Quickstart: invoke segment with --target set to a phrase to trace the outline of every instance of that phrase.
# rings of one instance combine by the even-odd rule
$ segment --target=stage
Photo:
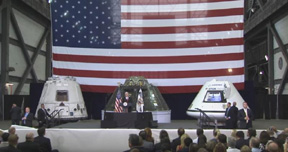
[[[106,152],[107,151],[111,152],[122,151],[129,149],[128,144],[128,138],[130,133],[138,134],[141,129],[113,128],[100,128],[101,122],[100,120],[84,120],[76,122],[64,124],[47,129],[46,134],[51,140],[52,147],[57,149],[62,152],[74,152],[83,151],[87,152],[98,151]],[[171,140],[177,137],[177,128],[181,127],[185,129],[186,133],[193,139],[197,138],[196,137],[196,129],[199,127],[196,120],[172,120],[171,123],[159,123],[157,128],[152,128],[152,134],[156,142],[159,142],[159,134],[162,129],[165,129],[168,133]],[[262,131],[268,128],[272,125],[276,126],[277,129],[282,130],[287,126],[288,120],[274,120],[266,120],[258,119],[253,122],[254,128],[257,129],[257,136]],[[29,132],[33,132],[36,137],[37,135],[37,128],[32,128],[20,126],[14,126],[19,137],[19,142],[25,141],[25,135]],[[11,125],[11,121],[0,121],[0,128],[6,131]],[[208,140],[212,138],[212,133],[213,129],[205,129],[204,132]],[[226,129],[220,129],[220,132],[228,136],[230,136],[232,130]],[[243,130],[246,136],[247,130]]]

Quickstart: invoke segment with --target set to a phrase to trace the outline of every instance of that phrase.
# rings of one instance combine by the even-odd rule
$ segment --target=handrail
[[[206,126],[210,126],[211,122],[213,127],[214,124],[215,129],[217,129],[217,125],[205,112],[198,108],[194,108],[200,112],[200,116],[199,120],[200,118],[199,126],[202,128]]]

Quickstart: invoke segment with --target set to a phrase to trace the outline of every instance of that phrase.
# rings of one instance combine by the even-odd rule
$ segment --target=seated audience
[[[207,142],[205,147],[207,148],[205,149],[209,152],[213,152],[213,151],[215,147],[218,142],[219,141],[214,142],[216,141],[211,141],[211,140]]]
[[[209,152],[204,148],[199,148],[197,152]]]
[[[187,147],[185,144],[185,140],[186,138],[190,138],[191,139],[188,134],[184,134],[181,136],[181,140],[180,138],[181,142],[180,145],[177,146],[176,151],[178,152],[182,151],[185,147],[185,150],[183,151],[188,151],[189,147],[188,149],[189,144]]]
[[[0,147],[5,147],[9,146],[8,137],[9,139],[9,133],[3,133],[2,136],[2,141],[0,145]]]
[[[251,150],[247,145],[243,145],[240,150],[240,152],[251,152]]]
[[[220,130],[218,129],[214,129],[213,132],[213,138],[209,141],[213,141],[217,143],[217,138],[220,133]]]
[[[16,132],[16,128],[14,127],[10,127],[8,131],[10,135],[11,134],[15,134]]]
[[[201,129],[197,129],[196,133],[197,135],[197,143],[200,148],[204,148],[207,142],[207,139],[205,135],[204,136],[204,132],[203,129],[199,128]]]
[[[17,147],[18,139],[19,139],[17,135],[13,134],[15,135],[9,135],[8,140],[9,145],[4,147],[2,147],[0,148],[0,152],[21,152],[21,151],[17,149]]]
[[[246,142],[244,138],[244,132],[242,131],[237,131],[236,136],[236,141],[237,139],[236,143],[236,147],[237,149],[241,149],[242,147],[242,146],[246,145]]]
[[[222,143],[217,143],[213,151],[214,152],[226,152],[226,146]]]
[[[166,147],[171,150],[171,144],[168,132],[165,130],[161,130],[159,136],[160,142],[156,144],[155,143],[154,150],[156,152],[160,152],[161,150],[161,146],[162,148],[164,143]]]
[[[218,140],[217,138],[218,143],[223,143],[226,147],[227,149],[227,136],[225,134],[222,134],[218,135]]]
[[[137,136],[139,135],[134,134],[130,134],[129,137],[128,142],[130,149],[123,152],[128,152],[132,150],[136,151],[137,148],[140,152],[148,152],[148,150],[147,150],[143,147],[142,146],[142,141],[141,137]]]
[[[150,128],[145,128],[144,130],[146,133],[146,140],[153,143],[154,145],[154,138],[152,136],[152,132]]]
[[[146,132],[145,131],[141,131],[140,130],[139,135],[142,139],[143,145],[142,143],[142,147],[143,147],[149,151],[153,151],[154,149],[154,144],[151,142],[146,140]]]
[[[261,152],[260,147],[259,149],[260,144],[260,140],[257,138],[255,137],[253,137],[250,139],[249,146],[251,148],[251,152]]]
[[[26,136],[26,141],[18,144],[17,147],[20,151],[25,152],[41,152],[40,147],[40,145],[39,144],[34,142],[34,135],[31,131],[30,133],[27,133]]]
[[[278,143],[272,142],[274,141],[269,141],[268,143],[267,141],[266,150],[269,152],[279,152],[279,148],[277,144]]]
[[[197,152],[199,148],[198,144],[196,144],[192,142],[189,146],[189,152]]]
[[[236,139],[232,137],[228,137],[227,147],[228,146],[227,152],[240,152],[240,150],[235,147],[236,145]]]
[[[43,136],[46,134],[46,129],[43,127],[42,127],[37,130],[38,136],[34,138],[34,142],[39,144],[40,146],[41,151],[44,152],[51,152],[52,150],[52,148],[50,139]],[[53,150],[55,152],[58,150]]]
[[[171,144],[172,152],[176,152],[176,150],[177,146],[181,144],[180,137],[181,139],[181,137],[185,132],[186,131],[182,128],[178,128],[177,134],[178,132],[178,137],[174,139],[173,140]]]
[[[262,131],[259,136],[260,144],[259,148],[262,150],[260,151],[262,151],[266,149],[266,147],[265,147],[270,138],[270,135],[266,132],[268,131]]]
[[[253,137],[256,137],[257,133],[256,135],[256,130],[253,128],[248,128],[247,133],[248,138],[244,141],[246,142],[245,145],[249,146],[250,139]]]
[[[236,139],[236,135],[237,131],[236,129],[233,129],[230,136]]]

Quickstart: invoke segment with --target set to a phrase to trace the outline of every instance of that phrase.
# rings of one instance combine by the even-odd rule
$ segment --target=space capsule
[[[73,121],[81,119],[87,118],[87,111],[82,94],[81,90],[79,85],[74,77],[52,77],[48,79],[44,85],[40,99],[37,108],[37,110],[41,108],[41,104],[44,104],[47,111],[53,118],[68,121]],[[37,111],[35,116],[36,118],[37,116]]]
[[[227,106],[227,102],[231,102],[231,104],[236,101],[237,105],[238,109],[239,109],[243,108],[243,104],[244,100],[243,99],[235,87],[231,82],[227,81],[218,81],[214,79],[213,80],[205,83],[202,87],[197,95],[189,107],[186,113],[190,116],[199,119],[200,117],[200,112],[196,109],[200,109],[204,112],[213,120],[221,121],[225,120],[225,111]]]

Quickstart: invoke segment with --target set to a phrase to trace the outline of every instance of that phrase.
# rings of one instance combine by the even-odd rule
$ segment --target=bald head
[[[267,151],[272,152],[278,152],[279,151],[279,147],[278,146],[275,142],[272,142],[267,144],[267,149],[266,147]]]
[[[34,134],[31,132],[30,132],[26,134],[26,141],[34,141]]]

